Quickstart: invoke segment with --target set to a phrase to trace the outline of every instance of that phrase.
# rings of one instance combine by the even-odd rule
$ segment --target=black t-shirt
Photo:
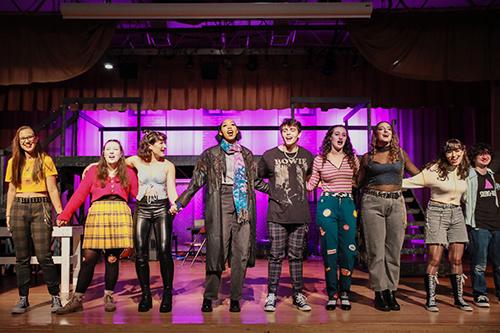
[[[478,188],[475,212],[475,217],[476,227],[478,228],[490,230],[500,230],[500,216],[498,208],[495,201],[495,184],[491,175],[490,174],[482,175],[476,171],[478,179]]]
[[[306,182],[308,176],[312,173],[313,155],[306,149],[299,147],[297,153],[285,153],[277,147],[264,153],[259,163],[258,172],[260,178],[269,178],[270,187],[268,213],[267,220],[282,224],[300,224],[309,223],[311,219],[307,197]]]

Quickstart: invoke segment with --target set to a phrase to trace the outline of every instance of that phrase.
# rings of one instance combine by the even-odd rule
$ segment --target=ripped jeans
[[[469,237],[470,241],[469,248],[471,256],[471,269],[473,292],[473,296],[487,295],[487,285],[485,277],[485,273],[487,265],[487,259],[489,254],[492,262],[496,297],[500,297],[500,231],[492,231],[485,229],[475,228],[470,231]]]

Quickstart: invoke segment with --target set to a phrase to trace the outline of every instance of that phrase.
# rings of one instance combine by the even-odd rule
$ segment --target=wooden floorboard
[[[374,310],[372,300],[373,293],[368,287],[368,273],[356,271],[353,278],[352,297],[353,307],[351,311],[326,311],[323,306],[326,301],[322,261],[310,259],[304,265],[305,292],[313,309],[309,314],[298,311],[292,304],[288,265],[284,263],[277,312],[269,314],[263,311],[263,305],[267,290],[267,264],[265,260],[258,260],[257,267],[248,270],[241,313],[229,313],[229,280],[226,273],[221,290],[221,300],[217,302],[213,312],[204,315],[200,309],[202,298],[204,274],[204,264],[196,263],[191,269],[188,264],[183,267],[176,261],[174,286],[175,290],[173,312],[169,314],[160,314],[158,310],[161,299],[161,281],[157,262],[151,262],[152,282],[154,297],[154,308],[145,314],[137,312],[140,292],[135,273],[133,262],[125,261],[121,263],[120,279],[116,289],[117,312],[113,313],[104,313],[102,297],[104,287],[103,264],[98,264],[93,282],[85,298],[84,312],[61,316],[50,314],[49,297],[45,286],[41,283],[30,290],[30,311],[22,315],[10,315],[10,309],[18,299],[14,276],[0,278],[0,332],[63,332],[67,333],[86,332],[214,332],[218,333],[235,332],[285,333],[300,332],[310,333],[363,332],[500,332],[500,305],[493,296],[490,310],[475,307],[471,314],[453,307],[450,285],[445,277],[440,277],[439,296],[440,313],[430,313],[423,308],[425,294],[422,278],[401,278],[399,294],[402,311],[385,313]],[[470,279],[465,289],[470,292]],[[471,302],[471,294],[466,294],[466,299]],[[491,276],[488,282],[492,285]]]

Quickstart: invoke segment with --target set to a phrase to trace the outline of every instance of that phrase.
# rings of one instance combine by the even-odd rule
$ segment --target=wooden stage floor
[[[450,285],[447,278],[441,276],[438,290],[440,313],[429,313],[423,307],[425,295],[422,278],[401,278],[399,296],[402,309],[398,312],[380,312],[374,309],[372,303],[373,292],[368,288],[368,273],[355,271],[352,292],[352,311],[343,311],[338,308],[334,311],[326,311],[323,306],[326,301],[322,261],[311,259],[304,264],[305,292],[313,309],[308,313],[299,312],[291,303],[288,264],[284,265],[276,313],[263,312],[263,304],[266,296],[267,264],[266,260],[258,260],[257,267],[248,270],[241,313],[229,313],[229,282],[226,275],[221,291],[222,302],[217,303],[212,313],[205,314],[200,311],[202,297],[204,274],[204,263],[198,262],[191,268],[187,264],[182,268],[179,261],[175,262],[174,298],[173,313],[161,315],[158,311],[161,294],[161,283],[157,262],[151,262],[152,282],[154,297],[154,308],[146,313],[137,313],[140,291],[136,278],[133,262],[125,261],[121,263],[120,279],[116,289],[117,312],[113,313],[104,313],[102,298],[104,285],[103,278],[103,263],[97,266],[93,284],[86,295],[83,312],[60,316],[50,314],[49,298],[45,285],[37,285],[31,289],[30,298],[31,310],[22,315],[11,315],[10,310],[17,300],[14,276],[0,277],[0,332],[64,332],[68,333],[85,332],[214,332],[218,333],[235,332],[287,333],[302,332],[312,333],[363,332],[500,332],[500,305],[494,295],[490,295],[491,309],[482,309],[475,307],[471,314],[453,307]],[[470,284],[468,279],[466,300],[471,301]],[[492,282],[489,276],[490,287]]]

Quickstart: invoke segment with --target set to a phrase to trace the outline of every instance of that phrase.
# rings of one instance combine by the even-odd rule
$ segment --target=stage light
[[[113,63],[112,63],[108,61],[107,61],[103,63],[103,67],[107,70],[109,71],[114,69],[114,67]]]

